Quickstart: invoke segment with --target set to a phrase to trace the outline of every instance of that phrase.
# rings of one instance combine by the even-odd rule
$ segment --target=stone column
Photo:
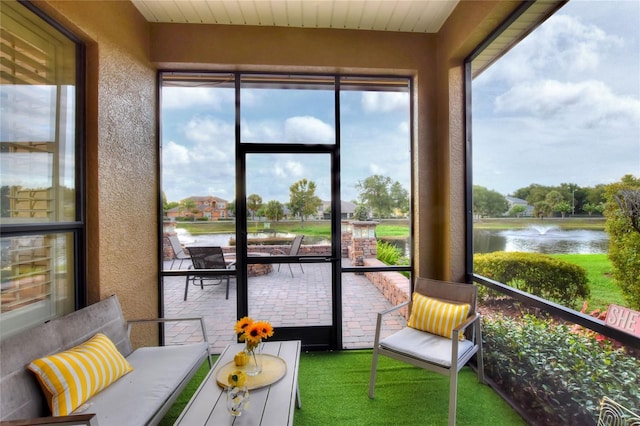
[[[352,236],[351,243],[349,247],[349,258],[351,261],[353,266],[364,266],[364,258],[377,258],[377,243],[375,233],[375,229],[378,223],[379,222],[363,221],[351,221],[352,231]]]

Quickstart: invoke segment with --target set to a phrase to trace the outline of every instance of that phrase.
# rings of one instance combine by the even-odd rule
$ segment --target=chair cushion
[[[108,337],[101,332],[87,341],[66,351],[37,359],[30,363],[27,368],[35,374],[43,390],[53,416],[64,416],[69,414],[91,397],[105,388],[118,379],[132,370],[131,366]]]
[[[432,298],[414,292],[413,297],[410,317],[407,326],[420,330],[435,334],[444,337],[451,338],[453,329],[463,322],[467,318],[470,308],[470,304],[460,304],[448,303]]]
[[[382,340],[379,344],[382,348],[396,352],[403,353],[418,359],[447,368],[451,367],[452,346],[453,340],[407,327]],[[458,342],[458,359],[462,358],[468,351],[473,350],[474,346],[472,342],[468,340]]]

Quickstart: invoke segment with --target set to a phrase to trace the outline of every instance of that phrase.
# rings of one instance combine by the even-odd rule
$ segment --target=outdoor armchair
[[[229,288],[231,275],[210,275],[198,274],[196,270],[226,270],[235,268],[235,263],[231,263],[227,264],[224,258],[224,254],[221,247],[215,246],[195,246],[188,249],[193,264],[188,269],[194,269],[194,274],[186,276],[184,300],[186,301],[190,282],[195,285],[199,285],[202,290],[205,286],[214,285],[218,285],[226,280],[226,299],[229,299]]]
[[[290,247],[288,253],[282,250],[278,249],[273,251],[272,254],[279,254],[283,255],[294,256],[298,255],[304,235],[296,235],[292,242]],[[290,263],[287,263],[288,267],[289,267],[292,278],[294,277],[292,269]],[[304,273],[304,269],[303,269],[301,264],[299,264],[302,273]],[[280,271],[280,264],[278,264],[278,271]]]
[[[173,235],[168,237],[171,247],[173,251],[174,255],[170,268],[171,270],[176,260],[180,260],[179,268],[181,267],[183,260],[190,259],[190,255],[185,252],[181,245],[180,241],[176,235]]]
[[[379,354],[441,374],[449,376],[450,387],[449,392],[449,425],[455,425],[456,414],[457,382],[458,372],[476,353],[478,381],[484,383],[482,352],[481,317],[476,311],[477,289],[474,285],[446,282],[423,278],[417,278],[412,299],[378,314],[374,344],[369,389],[369,397],[374,398],[377,364]],[[409,305],[409,322],[405,328],[381,339],[382,319],[384,315]]]

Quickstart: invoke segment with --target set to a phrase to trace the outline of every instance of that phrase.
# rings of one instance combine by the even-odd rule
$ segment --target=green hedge
[[[504,252],[491,253],[474,255],[474,272],[478,274],[529,293],[572,308],[576,308],[581,305],[583,300],[588,299],[590,293],[586,271],[581,267],[550,256],[536,253]]]
[[[486,373],[499,386],[539,424],[595,425],[599,414],[599,402],[606,395],[626,407],[637,409],[640,405],[640,360],[608,342],[590,332],[572,330],[570,326],[553,324],[550,320],[543,320],[530,315],[515,319],[499,315],[491,318],[483,317],[483,349]]]

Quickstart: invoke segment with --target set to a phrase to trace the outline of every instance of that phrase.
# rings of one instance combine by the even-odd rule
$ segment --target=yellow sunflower
[[[262,329],[257,322],[255,322],[248,325],[245,330],[244,335],[243,333],[244,339],[248,345],[256,345],[261,342],[262,336]]]
[[[259,331],[260,336],[262,339],[266,339],[272,336],[273,336],[274,332],[273,328],[269,322],[265,321],[257,321],[253,324]]]
[[[244,317],[242,318],[236,322],[234,329],[237,334],[242,335],[246,331],[248,327],[254,323],[253,319],[249,317]],[[243,340],[242,337],[241,335],[241,340]]]

